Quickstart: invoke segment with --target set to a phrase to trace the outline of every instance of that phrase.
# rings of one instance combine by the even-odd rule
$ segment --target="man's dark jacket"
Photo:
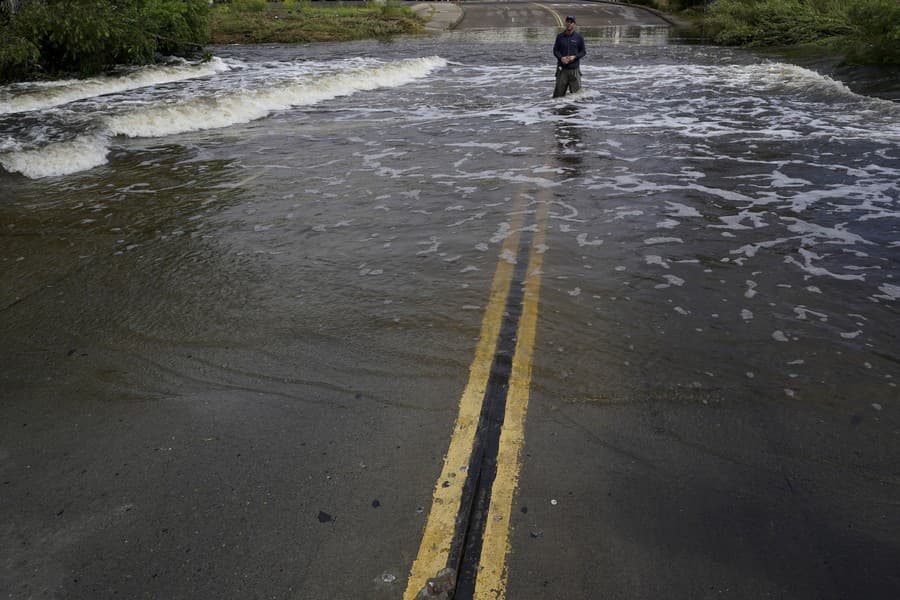
[[[580,66],[580,59],[586,55],[586,51],[584,39],[576,30],[569,35],[564,31],[557,35],[553,52],[557,59],[559,68],[568,69],[578,69]],[[561,57],[575,55],[578,58],[565,66],[561,61]]]

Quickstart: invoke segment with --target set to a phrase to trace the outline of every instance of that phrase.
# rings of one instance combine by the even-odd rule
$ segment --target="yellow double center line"
[[[558,28],[566,28],[562,18],[557,12],[548,6],[538,3],[533,3],[537,6],[551,13],[556,21]]]
[[[432,504],[417,558],[413,564],[404,596],[404,600],[413,600],[429,579],[448,566],[452,543],[457,530],[463,492],[492,365],[499,341],[504,314],[514,275],[514,261],[509,258],[517,255],[526,212],[523,199],[510,223],[512,232],[504,241],[500,260],[496,269],[475,355],[469,370],[469,380],[460,400],[459,411],[441,473],[435,485]],[[524,284],[521,315],[519,319],[502,430],[500,436],[496,470],[482,540],[474,598],[496,600],[505,597],[506,575],[505,563],[509,547],[508,537],[513,498],[518,482],[531,377],[546,224],[549,209],[547,198],[537,202],[536,230],[532,238]]]

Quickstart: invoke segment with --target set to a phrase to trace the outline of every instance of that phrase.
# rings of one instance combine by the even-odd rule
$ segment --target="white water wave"
[[[308,76],[301,81],[268,87],[230,91],[218,96],[176,101],[168,104],[130,107],[123,113],[101,119],[94,132],[71,139],[35,147],[26,147],[9,142],[3,145],[11,149],[0,155],[0,163],[6,171],[20,173],[30,178],[66,175],[95,167],[105,163],[112,138],[117,135],[152,138],[193,131],[222,128],[263,118],[276,111],[303,105],[312,105],[322,101],[363,91],[404,85],[427,76],[447,63],[440,57],[404,59],[394,63],[361,66],[338,74],[332,71],[316,76]]]
[[[532,125],[549,121],[563,121],[573,126],[599,128],[609,131],[643,134],[663,131],[674,132],[687,139],[738,139],[747,143],[775,141],[793,142],[813,139],[882,141],[890,144],[900,139],[900,105],[889,101],[857,94],[841,83],[817,72],[794,65],[768,62],[750,65],[655,64],[634,66],[584,66],[586,83],[602,82],[602,90],[578,101],[579,112],[568,115],[557,115],[558,108],[550,102],[494,108],[497,117],[525,125]],[[776,183],[790,187],[802,183],[776,174]]]
[[[900,300],[900,286],[892,284],[885,283],[878,288],[881,293],[873,297],[888,300]]]
[[[104,76],[81,80],[65,80],[41,84],[19,84],[0,89],[0,114],[7,114],[41,110],[66,104],[79,100],[151,86],[211,76],[228,70],[232,68],[222,60],[214,56],[211,60],[197,64],[184,63],[143,68],[121,76]],[[23,93],[20,89],[29,90]]]
[[[102,135],[84,135],[68,141],[56,143],[37,149],[0,154],[0,165],[9,172],[18,172],[32,179],[64,175],[93,168],[105,164],[109,148],[109,139]]]
[[[106,121],[111,134],[132,137],[156,137],[186,132],[222,128],[263,118],[274,112],[298,106],[309,105],[357,92],[404,85],[426,76],[434,70],[445,65],[446,61],[437,57],[404,60],[400,62],[366,67],[339,73],[329,73],[325,76],[311,77],[299,82],[270,87],[235,91],[216,97],[182,101],[170,105],[147,108],[112,117]]]

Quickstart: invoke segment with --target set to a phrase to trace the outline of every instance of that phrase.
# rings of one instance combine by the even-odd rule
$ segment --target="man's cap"
[[[576,18],[574,16],[570,15],[568,16],[566,16],[565,21],[567,21],[576,22]]]

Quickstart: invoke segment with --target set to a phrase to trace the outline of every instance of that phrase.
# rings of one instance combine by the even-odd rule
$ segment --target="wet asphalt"
[[[227,319],[247,301],[224,280],[222,306],[193,308],[208,340],[219,334],[227,343],[170,347],[161,339],[131,339],[128,352],[110,341],[122,332],[124,314],[152,312],[161,300],[122,284],[122,272],[164,277],[145,265],[118,258],[83,269],[74,261],[52,261],[32,290],[7,291],[0,313],[0,528],[0,598],[309,599],[399,598],[416,552],[478,333],[478,315],[462,315],[462,326],[401,329],[384,341],[355,325],[341,305],[318,305],[314,316],[323,327],[315,339],[229,339]],[[568,403],[540,385],[541,369],[604,369],[563,363],[553,344],[539,345],[526,434],[524,466],[512,522],[507,599],[516,600],[563,598],[706,598],[893,599],[900,595],[900,507],[900,469],[889,451],[900,435],[900,423],[888,414],[843,414],[822,403],[800,404],[706,391],[653,394],[630,403],[601,398],[591,403]],[[502,27],[528,14],[552,27],[553,14],[527,3],[464,3],[461,17],[444,10],[454,27]],[[577,10],[580,25],[660,24],[645,10],[607,4],[545,3],[561,15]],[[423,378],[408,374],[422,347],[436,344],[459,349],[456,364],[422,364]],[[539,314],[539,332],[565,330],[564,315]],[[456,287],[434,280],[428,291],[455,306]],[[27,241],[5,235],[10,257]],[[572,257],[547,254],[545,271]],[[204,278],[203,264],[183,266],[192,277]],[[47,246],[68,244],[50,233],[41,233]],[[859,463],[854,456],[886,456],[880,463]],[[32,231],[52,231],[52,221]],[[71,250],[87,252],[85,240]],[[289,331],[292,316],[280,317]]]

